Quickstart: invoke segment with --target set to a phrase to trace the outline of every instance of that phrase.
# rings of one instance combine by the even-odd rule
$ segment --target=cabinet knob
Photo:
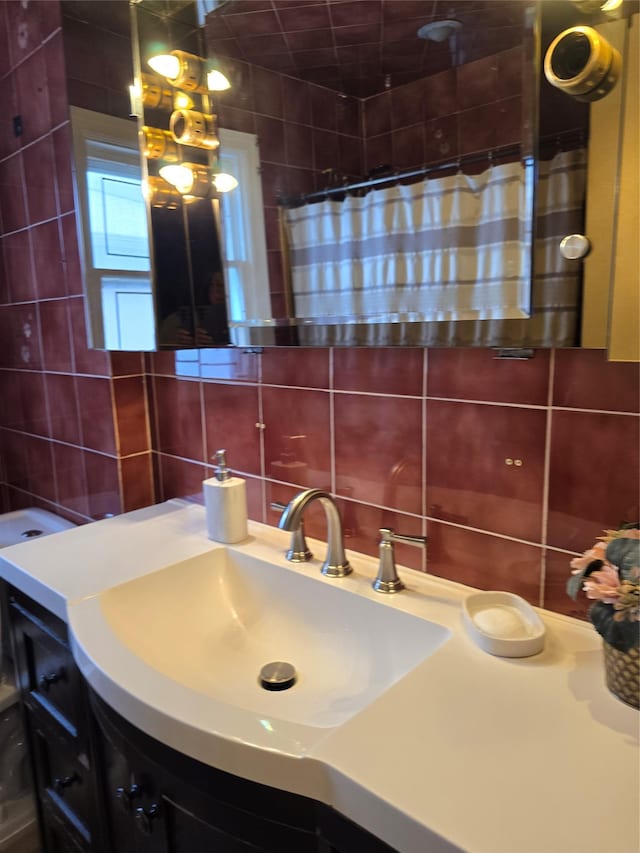
[[[133,801],[141,795],[142,791],[141,787],[137,784],[134,783],[128,787],[121,786],[117,788],[115,795],[123,811],[127,813],[131,813],[133,806]]]
[[[61,796],[64,794],[64,790],[75,783],[80,782],[80,777],[75,773],[62,777],[56,777],[53,782],[53,788],[56,793]]]
[[[160,808],[159,804],[154,803],[146,810],[142,807],[136,808],[134,815],[138,829],[145,835],[150,835],[153,829],[152,825],[154,820],[160,816]]]
[[[39,680],[39,688],[47,693],[51,686],[65,679],[66,675],[65,668],[61,666],[58,670],[42,676]]]

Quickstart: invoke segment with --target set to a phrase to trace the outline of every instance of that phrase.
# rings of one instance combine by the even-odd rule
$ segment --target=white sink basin
[[[138,659],[173,684],[231,706],[267,717],[319,728],[339,726],[370,703],[443,644],[451,633],[447,628],[400,611],[384,600],[376,601],[340,588],[341,582],[315,576],[317,566],[304,567],[309,576],[238,551],[217,549],[113,588],[99,595],[99,608],[108,631]],[[294,665],[298,678],[291,688],[277,692],[267,691],[258,683],[261,666],[272,661],[286,661]]]

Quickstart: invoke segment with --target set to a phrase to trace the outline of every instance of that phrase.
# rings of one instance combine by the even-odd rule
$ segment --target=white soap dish
[[[530,605],[520,596],[508,592],[490,591],[477,593],[467,597],[463,603],[464,620],[468,631],[475,642],[485,651],[494,655],[508,657],[525,657],[537,654],[544,647],[545,625]]]

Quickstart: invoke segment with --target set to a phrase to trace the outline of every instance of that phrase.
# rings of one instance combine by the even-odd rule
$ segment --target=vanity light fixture
[[[210,91],[220,92],[221,91],[225,91],[231,88],[231,84],[228,79],[224,74],[224,73],[217,68],[212,68],[207,75],[207,86]]]
[[[168,54],[161,54],[151,57],[148,61],[149,66],[156,72],[164,77],[175,87],[190,92],[223,91],[230,88],[230,84],[227,78],[217,69],[210,69],[207,60],[182,50],[175,50]]]
[[[620,76],[622,68],[622,59],[619,51],[608,42],[599,32],[591,27],[577,26],[562,31],[551,43],[544,58],[544,73],[549,83],[579,101],[589,102],[601,99],[614,87]]]
[[[160,176],[174,186],[181,194],[199,197],[206,197],[210,194],[211,184],[210,174],[207,167],[199,164],[189,163],[162,166],[159,170]]]
[[[141,133],[142,137],[142,153],[148,159],[162,159],[170,163],[179,161],[179,155],[177,143],[170,132],[154,127],[144,126]]]
[[[215,116],[193,110],[177,109],[172,114],[170,120],[170,132],[173,139],[178,143],[211,150],[217,149],[220,143],[215,128]]]
[[[173,105],[173,91],[163,83],[162,79],[154,75],[142,73],[142,101],[144,106],[154,109],[172,109]]]
[[[161,177],[148,176],[143,182],[142,191],[150,206],[155,208],[176,209],[180,206],[181,200],[181,195],[176,188]]]
[[[222,172],[216,172],[211,176],[207,168],[199,164],[187,163],[163,166],[159,170],[160,176],[174,186],[181,194],[196,197],[209,197],[212,187],[219,193],[228,192],[238,186],[238,182],[232,175]]]
[[[212,182],[217,192],[222,193],[230,192],[238,186],[238,182],[236,178],[229,173],[219,172],[214,172],[212,179]]]
[[[194,104],[192,100],[187,93],[177,90],[176,90],[174,94],[173,101],[173,106],[174,110],[181,110],[179,109],[189,110],[193,108]]]
[[[570,0],[578,9],[586,14],[591,14],[600,11],[607,13],[611,13],[616,11],[622,6],[623,0]]]
[[[129,86],[129,92],[131,107],[131,115],[142,115],[143,108],[171,110],[175,108],[190,108],[193,104],[189,96],[183,93],[174,94],[173,90],[164,85],[161,79],[154,75],[141,74],[142,84],[137,80]],[[182,94],[182,98],[177,97]]]

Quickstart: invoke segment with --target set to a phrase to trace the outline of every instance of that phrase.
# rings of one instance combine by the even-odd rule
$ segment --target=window
[[[234,343],[242,345],[248,342],[242,337],[242,327],[258,324],[263,325],[272,322],[268,275],[263,203],[259,169],[260,164],[256,135],[225,129],[220,129],[220,169],[233,175],[239,182],[238,187],[221,197],[221,214],[228,299],[229,320]]]
[[[79,242],[83,262],[88,311],[88,324],[91,346],[112,350],[155,350],[155,336],[146,209],[141,190],[141,168],[136,125],[128,121],[72,107],[72,117],[78,200]]]

